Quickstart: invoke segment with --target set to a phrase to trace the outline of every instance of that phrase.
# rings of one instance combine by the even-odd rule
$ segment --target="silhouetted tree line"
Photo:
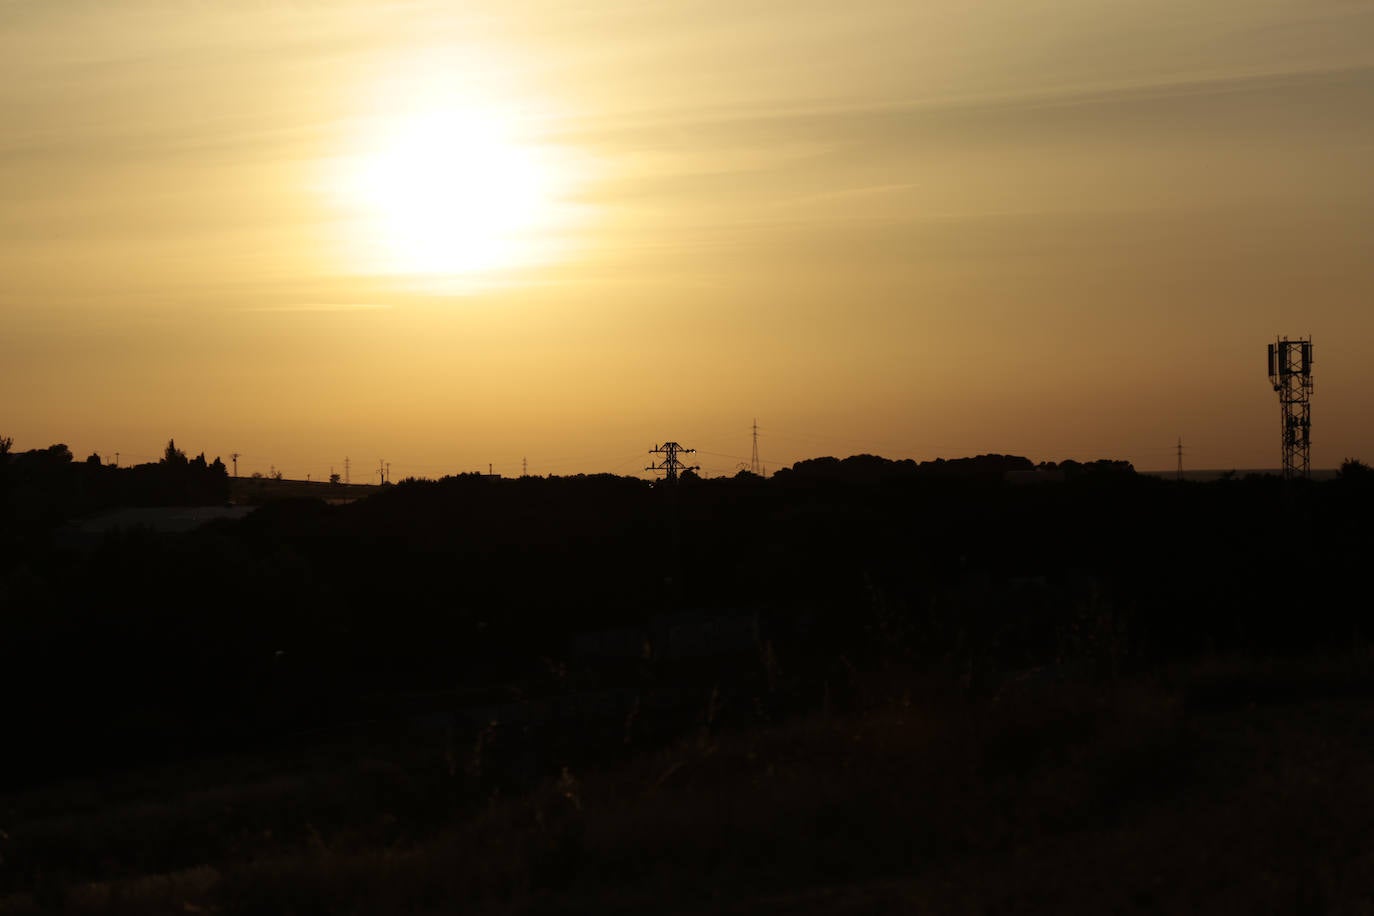
[[[1367,582],[1374,492],[1368,469],[1356,462],[1327,484],[1258,477],[1202,484],[1136,475],[1125,462],[1061,462],[1062,483],[1018,487],[1007,474],[1037,470],[1024,458],[997,455],[919,463],[864,456],[807,460],[769,477],[685,478],[675,487],[608,475],[505,479],[473,475],[399,483],[351,505],[289,499],[179,537],[130,530],[80,548],[59,548],[39,538],[13,539],[0,559],[1,685],[11,699],[7,731],[31,767],[100,766],[133,755],[241,745],[310,727],[399,714],[415,695],[501,685],[524,697],[629,679],[648,684],[690,675],[635,661],[615,674],[579,667],[567,650],[576,633],[637,624],[665,612],[757,612],[771,656],[770,671],[711,669],[700,679],[786,693],[797,704],[841,697],[847,671],[892,664],[950,672],[976,691],[1027,667],[1073,665],[1099,678],[1191,655],[1221,652],[1291,652],[1364,644]],[[114,469],[76,464],[58,447],[4,462],[5,485],[120,479]],[[151,468],[167,500],[198,497],[198,481],[223,482],[222,464],[185,459],[169,444],[168,456]]]
[[[189,459],[170,439],[161,460],[125,468],[106,464],[97,453],[78,463],[65,443],[18,453],[12,451],[12,440],[0,438],[0,519],[21,531],[35,527],[46,527],[104,509],[131,506],[169,506],[223,504],[230,496],[227,470],[220,458],[208,463],[203,453]]]
[[[953,480],[968,482],[997,483],[1005,481],[1009,475],[1034,471],[1056,471],[1069,478],[1089,475],[1134,474],[1134,467],[1128,462],[1103,459],[1089,462],[1067,461],[1034,463],[1024,457],[996,454],[954,459],[937,459],[918,463],[912,459],[892,460],[866,454],[841,459],[827,457],[804,460],[777,472],[773,479],[784,481],[842,481],[848,483],[870,483],[915,478]]]

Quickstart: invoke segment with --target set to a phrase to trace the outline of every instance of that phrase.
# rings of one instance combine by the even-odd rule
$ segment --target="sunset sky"
[[[500,473],[638,472],[665,438],[695,447],[707,473],[731,473],[749,457],[752,419],[769,469],[806,457],[864,452],[920,459],[995,451],[1043,459],[1118,457],[1143,468],[1171,468],[1179,435],[1191,468],[1277,468],[1279,407],[1265,375],[1264,346],[1278,334],[1315,338],[1314,467],[1374,454],[1374,3],[1340,0],[903,0],[899,2],[358,2],[0,0],[0,351],[6,387],[0,429],[21,450],[59,442],[126,463],[154,459],[169,436],[190,453],[241,454],[239,469],[321,479],[350,456],[356,483],[388,459],[394,479],[492,468]]]

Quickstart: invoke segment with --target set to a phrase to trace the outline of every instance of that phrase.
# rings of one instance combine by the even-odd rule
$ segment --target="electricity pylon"
[[[760,477],[764,476],[764,468],[760,458],[758,440],[758,426],[756,417],[753,424],[753,447],[750,471],[754,474]]]
[[[695,453],[696,449],[686,448],[675,442],[668,441],[649,450],[649,454],[660,454],[664,456],[662,462],[656,463],[652,462],[644,470],[659,472],[664,472],[666,482],[671,484],[676,482],[680,472],[689,471],[700,471],[700,466],[687,466],[679,458],[679,454],[690,454]]]

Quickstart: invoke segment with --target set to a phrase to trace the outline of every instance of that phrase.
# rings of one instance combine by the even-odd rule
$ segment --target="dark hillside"
[[[1363,764],[1365,749],[1337,752],[1345,709],[1373,693],[1363,613],[1374,493],[1359,465],[1322,484],[1254,477],[1188,484],[1137,475],[1114,461],[1039,467],[1007,455],[920,464],[864,456],[803,462],[766,480],[748,474],[664,485],[605,475],[504,480],[476,475],[394,484],[346,505],[280,494],[240,520],[219,519],[183,535],[130,527],[78,542],[53,537],[74,510],[115,498],[101,475],[160,481],[167,501],[194,497],[185,481],[225,481],[220,470],[191,461],[128,471],[74,465],[57,450],[3,465],[6,550],[0,558],[0,688],[13,699],[6,718],[7,863],[0,866],[0,913],[59,904],[105,913],[110,896],[239,912],[302,912],[304,890],[336,903],[361,886],[379,903],[359,911],[444,911],[452,894],[535,913],[623,892],[626,913],[669,895],[689,912],[713,905],[700,889],[801,913],[911,904],[987,906],[1076,886],[1068,863],[1105,845],[1129,856],[1166,856],[1165,833],[1184,830],[1280,862],[1288,841],[1247,845],[1191,808],[1221,791],[1217,817],[1276,820],[1346,864],[1349,820],[1308,818],[1299,802],[1268,801],[1293,771],[1333,780]],[[1146,873],[1094,865],[1140,900],[1202,899],[1203,873],[1173,855],[1183,897],[1160,890]],[[1285,893],[1320,895],[1345,886],[1292,858],[1274,867]],[[985,898],[951,896],[949,882],[983,866],[997,877]],[[1223,856],[1227,899],[1253,903],[1238,854]],[[123,852],[112,852],[111,818],[140,830]],[[133,882],[159,874],[168,899]],[[1291,798],[1332,805],[1329,795],[1307,789]],[[439,864],[455,855],[481,864],[455,871]],[[1097,900],[1122,899],[1103,883]]]
[[[638,689],[666,676],[652,654],[609,671],[580,670],[568,647],[577,635],[682,615],[754,615],[759,640],[786,673],[793,701],[805,705],[836,691],[837,672],[898,661],[917,670],[951,670],[974,689],[988,689],[1009,672],[1049,665],[1083,665],[1106,675],[1215,651],[1289,652],[1347,646],[1363,638],[1361,609],[1343,596],[1364,593],[1372,490],[1354,478],[1291,488],[1271,477],[1184,485],[1138,475],[1114,463],[1065,464],[1058,482],[1021,486],[1004,481],[1030,463],[1005,456],[922,464],[862,457],[804,462],[771,478],[685,479],[676,488],[613,476],[495,479],[472,475],[384,487],[369,499],[336,507],[317,500],[273,501],[239,522],[217,522],[187,536],[118,531],[83,549],[48,548],[40,536],[18,540],[0,570],[11,635],[0,652],[9,690],[44,699],[25,706],[12,726],[29,751],[8,762],[36,774],[55,764],[97,769],[105,758],[152,757],[366,718],[412,693],[510,683],[530,697],[593,683]],[[1310,538],[1285,537],[1294,526],[1307,526]]]

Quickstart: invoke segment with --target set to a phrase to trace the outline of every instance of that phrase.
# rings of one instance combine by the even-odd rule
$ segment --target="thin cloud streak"
[[[234,311],[247,312],[352,312],[391,309],[390,305],[378,303],[304,303],[300,304],[259,306],[248,306],[236,309]]]

